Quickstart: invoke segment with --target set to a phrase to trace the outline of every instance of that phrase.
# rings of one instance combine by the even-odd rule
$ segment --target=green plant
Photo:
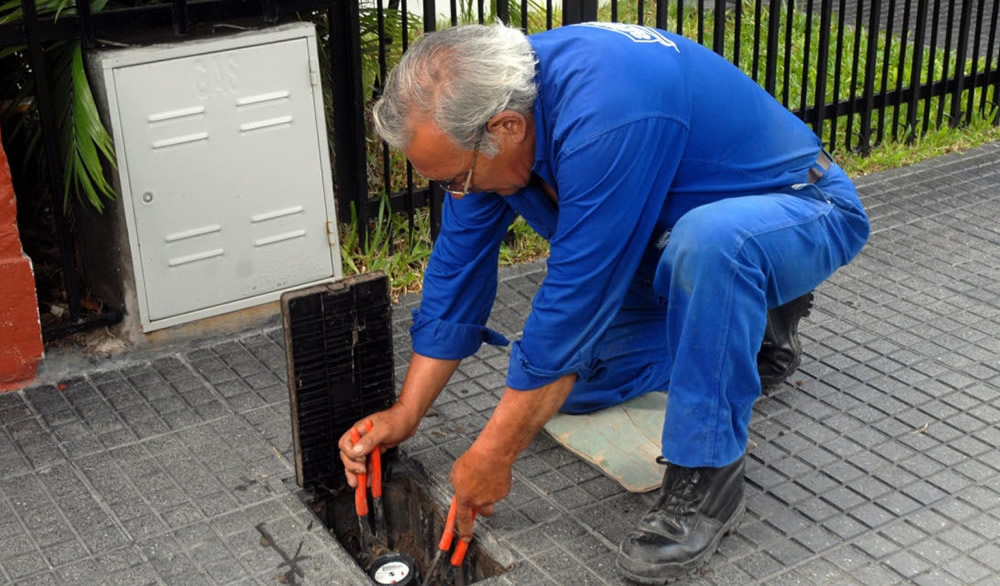
[[[84,68],[81,45],[78,41],[62,41],[51,44],[47,51],[47,64],[58,129],[59,156],[64,168],[60,169],[63,179],[62,192],[64,209],[68,208],[73,193],[99,211],[103,210],[106,201],[114,199],[115,191],[104,175],[103,163],[114,166],[115,162],[111,136],[101,122]],[[26,47],[6,47],[0,54],[0,60],[17,70],[14,75],[16,91],[12,97],[12,104],[31,104],[26,108],[11,108],[4,114],[3,125],[10,129],[11,139],[16,139],[23,133],[32,135],[23,138],[29,149],[25,160],[42,166],[44,158],[39,156],[41,129],[36,120],[35,102],[29,99],[36,93],[35,80],[27,61],[21,55]],[[43,0],[36,5],[40,15],[60,15],[76,13],[68,0]],[[0,25],[23,20],[20,0],[9,0],[0,6]],[[104,8],[108,0],[91,1],[91,10],[96,12]]]

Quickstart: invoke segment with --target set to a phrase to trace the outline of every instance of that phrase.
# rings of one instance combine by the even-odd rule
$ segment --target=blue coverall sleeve
[[[604,133],[575,147],[564,148],[558,159],[557,183],[559,212],[556,231],[551,240],[547,275],[537,294],[521,340],[513,346],[506,385],[516,390],[536,389],[572,372],[587,380],[599,373],[598,343],[619,310],[635,275],[644,251],[650,241],[686,143],[688,131],[686,124],[669,117],[645,117]]]
[[[423,295],[420,308],[413,311],[413,324],[410,330],[414,351],[425,356],[441,359],[462,359],[475,353],[483,342],[504,346],[509,342],[504,336],[485,327],[496,295],[499,245],[516,214],[499,195],[473,192],[460,200],[446,195],[442,213],[442,229],[436,241],[424,276]]]

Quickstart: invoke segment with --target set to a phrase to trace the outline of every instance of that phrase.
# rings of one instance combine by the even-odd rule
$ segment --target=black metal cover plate
[[[321,486],[333,491],[345,482],[337,445],[339,438],[352,424],[366,415],[389,407],[395,399],[391,312],[388,278],[379,271],[284,293],[281,298],[297,481],[301,487],[312,490]]]

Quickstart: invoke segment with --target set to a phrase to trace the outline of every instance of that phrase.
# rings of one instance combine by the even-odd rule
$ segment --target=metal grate
[[[344,482],[343,466],[339,458],[337,443],[340,437],[352,424],[366,415],[389,407],[395,399],[390,300],[388,279],[380,272],[284,293],[281,302],[287,360],[292,426],[298,484],[307,489],[326,488],[333,491]]]

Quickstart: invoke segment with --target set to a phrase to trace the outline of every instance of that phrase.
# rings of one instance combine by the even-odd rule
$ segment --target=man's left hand
[[[512,482],[512,461],[475,443],[454,464],[451,474],[451,482],[455,490],[455,497],[457,505],[457,524],[460,538],[467,542],[472,538],[475,515],[492,516],[494,504],[508,495]]]

